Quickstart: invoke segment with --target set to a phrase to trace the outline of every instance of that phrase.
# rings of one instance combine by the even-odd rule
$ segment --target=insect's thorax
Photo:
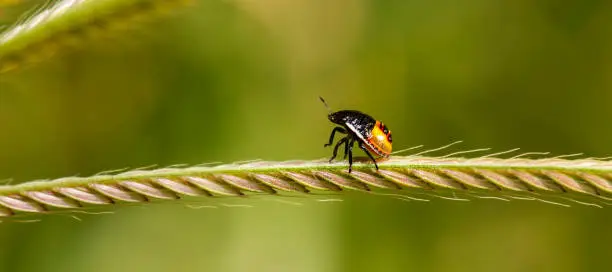
[[[358,111],[352,110],[344,110],[336,112],[329,115],[329,120],[339,125],[343,126],[347,128],[354,134],[360,134],[362,137],[367,138],[371,136],[370,133],[371,129],[375,126],[376,120],[370,116],[364,113]]]

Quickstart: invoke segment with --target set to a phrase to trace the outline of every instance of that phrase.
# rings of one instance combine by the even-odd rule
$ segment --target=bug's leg
[[[351,138],[349,142],[347,143],[348,147],[349,166],[349,173],[351,173],[352,169],[353,158],[352,154],[352,150],[355,140],[355,138]]]
[[[348,137],[345,137],[338,141],[334,148],[332,157],[330,158],[329,162],[332,162],[337,155],[338,148],[344,143],[348,141]]]
[[[344,154],[343,159],[344,160],[346,159],[349,151],[349,142],[348,140],[345,144]]]
[[[324,147],[330,146],[333,142],[334,138],[336,132],[343,133],[347,133],[345,129],[341,127],[335,127],[332,131],[329,140],[330,141],[326,144],[324,144]]]
[[[361,144],[360,142],[359,146],[368,156],[374,163],[377,171],[378,170],[379,170],[377,163],[374,157],[373,156],[367,149],[362,142]]]

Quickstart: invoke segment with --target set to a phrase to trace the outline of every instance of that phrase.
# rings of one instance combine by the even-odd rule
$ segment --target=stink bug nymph
[[[335,112],[331,112],[330,108],[322,97],[319,97],[329,112],[328,119],[333,123],[339,125],[333,129],[329,138],[329,142],[324,145],[324,147],[332,145],[336,131],[347,135],[338,141],[334,147],[333,154],[329,161],[332,162],[337,155],[338,148],[344,143],[344,160],[348,154],[349,162],[349,174],[352,170],[352,162],[353,164],[352,150],[353,146],[356,140],[359,146],[368,156],[374,163],[378,171],[378,166],[376,160],[372,154],[373,152],[376,156],[387,158],[391,154],[392,148],[392,139],[391,132],[383,123],[364,113],[354,110],[343,110]]]

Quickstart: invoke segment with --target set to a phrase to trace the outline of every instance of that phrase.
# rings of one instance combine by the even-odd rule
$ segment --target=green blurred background
[[[0,75],[0,178],[14,178],[14,182],[74,175],[90,175],[103,170],[150,165],[191,164],[215,161],[313,159],[330,156],[331,150],[322,148],[332,127],[317,96],[323,95],[333,109],[360,109],[385,122],[393,131],[395,150],[422,144],[434,148],[460,139],[466,142],[452,151],[489,147],[499,151],[519,147],[524,151],[550,151],[555,155],[583,152],[589,156],[611,155],[612,77],[612,1],[505,0],[436,1],[200,0],[196,5],[130,31],[105,35],[28,69]],[[216,205],[218,209],[192,209],[181,203],[118,208],[113,215],[80,215],[82,222],[62,215],[40,217],[40,223],[0,223],[0,271],[588,271],[605,270],[612,242],[610,209],[579,207],[566,208],[531,202],[472,201],[468,203],[439,200],[427,203],[401,201],[387,197],[346,194],[341,202],[319,202],[309,198],[288,199],[303,204],[298,206],[278,201],[274,197],[239,201],[252,208],[222,206],[227,200],[198,199],[200,205]]]

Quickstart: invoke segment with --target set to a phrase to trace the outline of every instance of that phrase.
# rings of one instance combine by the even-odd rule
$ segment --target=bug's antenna
[[[319,97],[321,101],[322,101],[329,113],[330,115],[332,112],[330,108],[324,99],[320,96]]]

